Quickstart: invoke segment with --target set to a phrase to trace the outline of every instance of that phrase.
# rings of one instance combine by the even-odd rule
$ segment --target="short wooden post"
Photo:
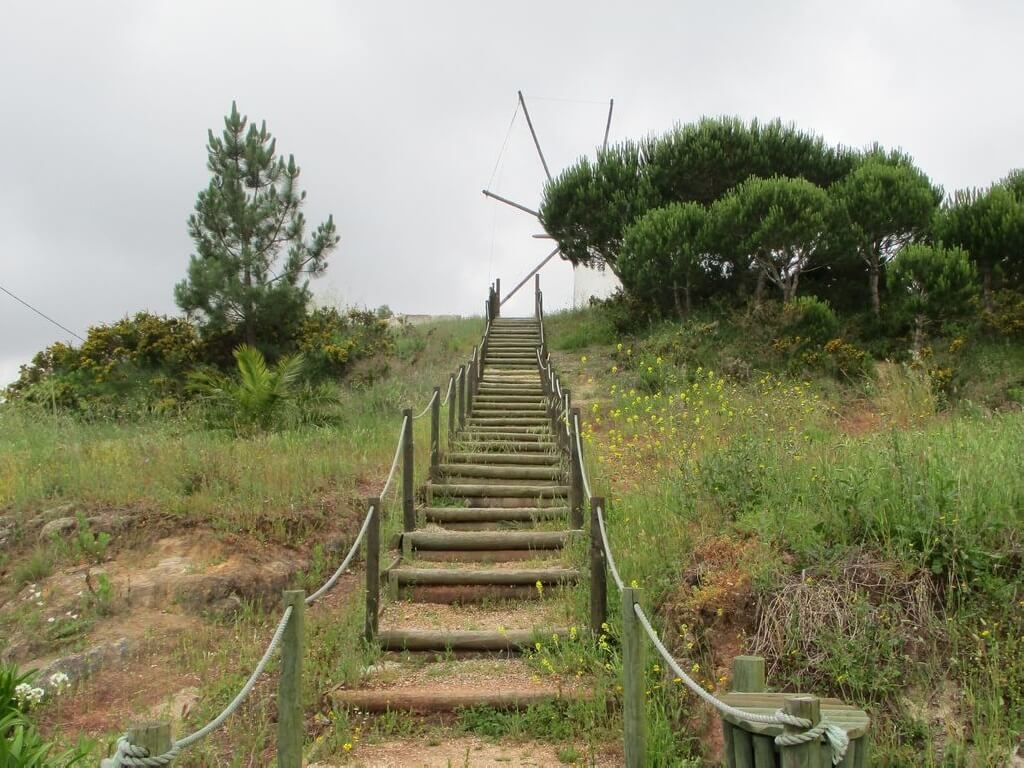
[[[408,532],[415,529],[414,482],[414,461],[413,418],[411,409],[403,409],[404,425],[402,481],[403,501],[403,530]]]
[[[366,547],[366,608],[364,626],[364,636],[367,642],[372,642],[377,635],[379,624],[380,586],[380,557],[381,553],[380,538],[381,501],[379,497],[371,497],[366,499],[367,508],[371,517],[367,530]]]
[[[570,435],[567,436],[570,460],[570,473],[569,496],[571,523],[574,529],[583,529],[583,497],[584,493],[581,462],[582,458],[579,451],[573,427],[579,414],[579,408],[573,408],[569,415]]]
[[[457,373],[452,373],[450,379],[450,385],[448,401],[448,442],[450,447],[451,439],[455,432],[456,406],[457,393],[456,389]]]
[[[595,635],[600,634],[607,621],[607,576],[605,556],[598,517],[599,511],[604,512],[605,499],[601,497],[591,497],[590,502],[590,609],[591,629]]]
[[[780,747],[780,768],[821,768],[822,749],[820,745],[820,739],[795,745]],[[820,700],[814,696],[796,696],[785,700],[784,705],[784,711],[790,715],[809,720],[812,728],[821,721]],[[783,732],[788,735],[802,733],[805,729],[797,726],[783,725]]]
[[[478,364],[477,357],[477,348],[474,346],[473,355],[469,367],[467,375],[466,400],[466,412],[468,417],[472,412],[472,407],[477,379],[477,368]]]
[[[574,428],[574,423],[572,419],[571,392],[569,388],[563,388],[562,391],[563,398],[562,409],[564,416],[561,433],[567,449],[569,448],[569,443],[573,441],[572,437]],[[568,424],[568,431],[565,429]]]
[[[464,429],[466,417],[466,366],[462,365],[459,369],[458,390],[458,423],[459,429]]]
[[[431,410],[430,465],[430,475],[432,479],[436,476],[439,464],[440,450],[440,404],[441,398],[440,391],[440,387],[434,387],[433,392]]]
[[[291,616],[282,636],[281,651],[281,668],[278,691],[278,754],[277,765],[281,768],[302,768],[304,729],[302,703],[302,664],[304,653],[304,628],[305,590],[286,590],[283,594],[285,607],[291,607]]]
[[[646,767],[645,686],[645,677],[643,663],[643,629],[634,613],[634,606],[638,601],[641,590],[627,587],[622,589],[622,656],[624,701],[623,706],[624,728],[625,760],[627,768],[642,768]]]
[[[166,721],[136,723],[129,727],[126,736],[129,743],[147,749],[151,756],[161,755],[169,751],[173,745],[170,723]],[[102,759],[100,768],[114,768],[114,759]]]

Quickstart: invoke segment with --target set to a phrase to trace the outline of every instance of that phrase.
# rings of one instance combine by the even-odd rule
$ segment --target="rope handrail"
[[[386,496],[389,488],[395,475],[405,438],[405,430],[407,417],[403,417],[399,438],[392,464],[385,483],[380,495],[382,499]]]
[[[844,758],[849,744],[849,738],[844,729],[823,719],[816,726],[809,720],[791,715],[779,709],[769,716],[750,712],[729,705],[719,699],[691,678],[668,651],[652,626],[641,606],[633,602],[633,612],[649,638],[665,662],[690,690],[721,713],[749,722],[768,724],[782,724],[804,729],[802,734],[782,734],[774,738],[778,745],[791,745],[815,740],[823,736],[828,740],[832,749],[832,761],[835,766]]]
[[[574,416],[574,426],[575,438],[577,446],[577,453],[579,460],[580,470],[585,492],[587,499],[592,498],[591,488],[588,477],[586,472],[585,463],[583,459],[583,452],[580,437],[580,426],[578,416]]]
[[[604,518],[604,512],[600,505],[596,510],[602,544],[608,568],[619,591],[621,592],[625,586],[624,582],[619,573],[614,559],[608,538]]]
[[[455,376],[450,374],[449,380],[449,384],[447,392],[443,401],[442,400],[442,405],[448,404],[451,400],[452,395],[454,390]]]
[[[348,553],[340,565],[326,582],[315,592],[305,598],[306,605],[312,605],[321,597],[333,587],[342,574],[348,567],[351,561],[354,557],[367,531],[376,507],[372,504],[368,510],[361,527]]]
[[[417,420],[421,418],[427,414],[430,410],[437,396],[437,392],[433,392],[425,408],[417,415],[413,416],[413,420]]]
[[[148,749],[132,745],[124,735],[119,739],[113,761],[115,768],[122,766],[143,766],[150,768],[169,765],[184,749],[201,740],[220,727],[241,705],[247,698],[265,669],[272,655],[278,648],[293,611],[292,606],[287,606],[266,650],[242,688],[232,701],[211,721],[195,732],[174,742],[170,750],[160,755],[150,755]]]

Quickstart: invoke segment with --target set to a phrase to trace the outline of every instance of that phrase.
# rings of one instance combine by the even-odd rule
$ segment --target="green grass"
[[[555,359],[584,414],[585,451],[595,493],[609,496],[608,526],[622,578],[643,588],[643,599],[678,658],[705,686],[718,688],[735,651],[765,655],[774,686],[836,696],[870,709],[876,758],[886,765],[995,765],[1012,751],[1024,730],[1024,536],[1024,416],[1005,395],[1019,377],[1022,348],[978,340],[934,354],[943,366],[954,355],[958,390],[952,393],[927,370],[889,364],[869,379],[841,382],[823,373],[794,369],[769,347],[771,331],[724,318],[660,324],[643,335],[610,340],[574,330],[601,325],[579,312],[551,319],[550,346],[572,352]],[[697,746],[685,741],[685,726],[707,708],[678,692],[658,669],[648,704],[651,760],[681,759]],[[615,588],[610,587],[610,634],[618,633]]]

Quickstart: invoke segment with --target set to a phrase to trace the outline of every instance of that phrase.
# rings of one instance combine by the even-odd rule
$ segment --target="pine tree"
[[[322,275],[327,267],[327,257],[339,242],[332,216],[318,226],[308,241],[305,234],[306,222],[301,210],[306,195],[296,185],[300,170],[291,155],[287,161],[276,155],[276,143],[263,122],[258,129],[232,105],[221,138],[209,131],[208,168],[212,175],[208,188],[200,192],[187,226],[197,249],[190,259],[187,278],[175,286],[175,300],[184,311],[198,318],[205,336],[224,337],[254,346],[287,346],[304,314],[310,297],[307,278]]]

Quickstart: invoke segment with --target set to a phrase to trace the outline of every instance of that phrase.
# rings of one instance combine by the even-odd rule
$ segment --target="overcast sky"
[[[708,113],[791,120],[840,144],[902,146],[945,189],[987,184],[1024,163],[1024,110],[1019,78],[1024,69],[1024,2],[926,0],[645,2],[327,2],[71,1],[34,0],[0,5],[0,141],[5,157],[0,196],[0,284],[83,336],[88,326],[137,311],[176,312],[171,289],[184,273],[192,246],[185,225],[198,191],[208,184],[205,150],[207,128],[219,129],[233,99],[250,118],[266,121],[282,152],[294,154],[301,168],[311,225],[333,212],[342,239],[325,277],[314,284],[319,300],[421,313],[479,313],[489,281],[498,276],[510,287],[544,256],[551,244],[530,238],[540,227],[526,215],[484,199],[479,192],[490,179],[522,88],[553,174],[601,142],[609,97],[616,99],[611,140],[657,132]],[[0,384],[36,351],[68,335],[0,293]],[[515,120],[491,188],[533,207],[538,204],[544,178],[521,113]],[[553,262],[542,274],[549,309],[571,301],[571,268]]]

